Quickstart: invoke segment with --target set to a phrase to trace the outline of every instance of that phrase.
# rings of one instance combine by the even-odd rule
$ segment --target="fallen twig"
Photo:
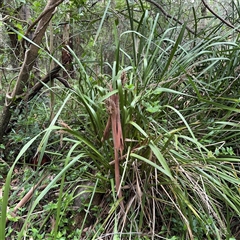
[[[16,213],[18,209],[22,207],[32,198],[33,194],[36,189],[40,184],[46,177],[45,174],[39,181],[37,184],[32,187],[29,191],[20,201],[14,208],[12,212],[11,210],[9,213],[12,217],[16,217]],[[10,219],[6,219],[6,224],[9,220]]]

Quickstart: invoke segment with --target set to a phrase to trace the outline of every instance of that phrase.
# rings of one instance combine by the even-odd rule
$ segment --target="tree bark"
[[[56,7],[65,0],[58,0],[60,1],[52,0],[48,0],[48,1],[43,11],[38,19],[38,24],[34,33],[32,41],[36,44],[31,44],[29,48],[25,53],[24,60],[14,88],[12,92],[6,94],[5,102],[0,115],[0,143],[2,143],[4,134],[7,127],[11,118],[11,111],[13,111],[17,104],[16,99],[19,99],[20,96],[24,95],[25,89],[28,85],[29,76],[38,55],[39,47],[40,44],[50,21],[53,16],[55,12]],[[36,24],[36,21],[33,23]]]

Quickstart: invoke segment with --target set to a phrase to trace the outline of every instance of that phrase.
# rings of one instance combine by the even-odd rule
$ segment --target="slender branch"
[[[152,0],[145,0],[148,2],[156,6],[163,14],[166,18],[172,19],[181,25],[182,25],[185,24],[176,18],[168,14],[159,4]],[[187,26],[186,27],[186,28],[190,33],[195,34],[195,31],[194,31]]]
[[[229,22],[224,19],[211,9],[211,7],[207,4],[205,0],[202,0],[202,2],[207,9],[216,17],[220,20],[226,25],[240,33],[240,29],[239,31],[238,29],[233,26],[235,25],[233,25]]]
[[[0,21],[5,22],[11,19],[16,20],[18,22],[27,23],[25,24],[29,23],[25,20],[23,20],[19,18],[13,16],[7,15],[6,15],[1,19],[0,20]]]

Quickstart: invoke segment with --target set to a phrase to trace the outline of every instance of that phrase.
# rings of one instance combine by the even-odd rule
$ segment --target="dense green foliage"
[[[239,37],[235,30],[228,27],[210,15],[206,16],[207,23],[204,29],[198,30],[198,23],[201,17],[199,7],[193,8],[188,16],[178,16],[182,22],[192,15],[191,22],[180,25],[173,20],[163,18],[158,9],[143,1],[120,1],[95,3],[83,1],[69,1],[69,4],[63,4],[58,11],[64,13],[71,12],[71,22],[73,38],[73,48],[67,48],[73,57],[75,76],[68,80],[72,88],[66,89],[56,81],[53,87],[46,86],[42,93],[32,99],[21,115],[16,109],[14,127],[7,137],[12,145],[8,158],[9,172],[1,180],[4,184],[4,193],[0,203],[1,209],[0,238],[19,239],[27,238],[40,239],[216,239],[238,239],[240,218],[240,178],[239,152],[240,146],[239,109]],[[108,115],[106,100],[116,92],[119,96],[122,128],[124,139],[124,152],[120,163],[121,171],[121,181],[125,213],[121,212],[114,186],[114,166],[108,163],[114,159],[114,150],[112,138],[102,141]],[[52,160],[51,164],[43,168],[39,165],[35,171],[26,163],[29,156],[38,149],[41,160],[46,152]],[[12,209],[42,177],[41,187],[36,190],[28,203],[17,211],[16,218],[7,211],[7,206]],[[39,54],[40,66],[47,69],[53,58],[58,59],[60,54],[58,50],[60,39],[51,59],[44,49]],[[233,1],[228,17],[233,21],[239,17],[239,3]],[[51,120],[49,91],[53,92],[55,97],[55,115]],[[57,14],[52,21],[57,25],[63,20]],[[176,7],[169,10],[172,15],[177,15]],[[59,38],[60,28],[56,27],[55,34]],[[35,1],[32,9],[39,9]],[[189,33],[189,28],[194,30],[195,34]],[[6,216],[9,220],[5,228]],[[78,7],[78,13],[72,10]]]

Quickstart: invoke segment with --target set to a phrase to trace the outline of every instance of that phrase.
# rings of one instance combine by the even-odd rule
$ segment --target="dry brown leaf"
[[[121,158],[123,153],[124,147],[123,139],[121,121],[120,117],[119,98],[118,96],[119,95],[115,94],[111,96],[110,97],[106,102],[109,115],[108,121],[105,128],[103,136],[102,141],[106,139],[108,137],[110,130],[110,124],[111,124],[113,140],[114,147],[114,151],[115,171],[115,179],[117,195],[120,200],[122,197],[122,193],[120,183],[120,179],[119,158],[119,151]],[[123,203],[122,201],[120,202],[122,209],[124,209]],[[110,85],[110,90],[112,90],[112,88]]]

